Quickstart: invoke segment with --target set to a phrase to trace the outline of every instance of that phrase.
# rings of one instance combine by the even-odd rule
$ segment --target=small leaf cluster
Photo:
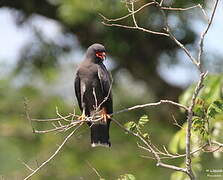
[[[205,139],[209,137],[210,135],[210,124],[212,127],[214,122],[215,123],[216,116],[223,112],[222,94],[223,94],[222,90],[223,82],[223,76],[221,75],[208,75],[204,81],[203,85],[204,85],[196,101],[195,105],[193,109],[193,122],[192,126],[194,131],[197,132],[202,135]],[[195,87],[195,85],[192,85],[181,95],[179,100],[181,104],[188,106],[190,105],[192,97]]]
[[[117,180],[135,180],[137,179],[133,176],[135,175],[129,174],[123,174],[125,175],[121,175]]]
[[[135,132],[135,133],[137,132],[145,138],[149,138],[149,137],[148,133],[146,133],[142,132],[142,129],[149,121],[148,115],[145,115],[141,116],[138,122],[139,123],[137,123],[133,121],[128,122],[125,124],[125,128],[129,131]]]
[[[207,115],[208,117],[213,119],[218,115],[222,113],[223,113],[223,101],[221,100],[217,100],[212,103],[211,104],[208,108],[207,111]]]
[[[209,135],[209,123],[213,121],[219,114],[223,113],[223,101],[221,100],[214,100],[210,105],[206,107],[204,104],[204,102],[202,103],[197,103],[194,108],[193,110],[194,114],[193,119],[193,125],[192,123],[193,130],[199,132],[203,137],[207,138]],[[201,102],[202,102],[202,100],[198,100]]]
[[[194,117],[193,115],[192,123],[192,127],[195,132],[199,132],[203,137],[208,137],[209,133],[208,128],[207,109],[204,104],[204,101],[200,99],[198,99],[193,109]]]

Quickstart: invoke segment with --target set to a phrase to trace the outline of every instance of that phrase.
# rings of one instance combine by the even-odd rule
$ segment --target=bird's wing
[[[112,85],[112,80],[110,75],[105,66],[103,64],[98,67],[98,75],[100,82],[102,91],[104,98],[107,98],[107,102],[106,100],[105,105],[107,109],[108,113],[112,113],[113,109],[112,111],[112,95],[111,91]]]
[[[76,96],[78,101],[79,106],[82,112],[82,104],[81,91],[80,78],[78,72],[77,72],[74,84]]]

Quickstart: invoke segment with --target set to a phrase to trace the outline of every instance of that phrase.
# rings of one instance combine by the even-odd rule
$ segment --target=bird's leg
[[[106,123],[108,118],[109,119],[112,117],[108,114],[107,113],[105,108],[102,108],[100,112],[100,115],[102,119],[102,122]]]
[[[84,108],[82,114],[78,119],[79,120],[85,120],[86,119],[85,110]]]

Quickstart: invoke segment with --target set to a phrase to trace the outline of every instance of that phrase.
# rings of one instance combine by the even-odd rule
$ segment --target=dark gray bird
[[[85,57],[83,61],[79,66],[76,74],[75,83],[75,91],[79,106],[82,113],[81,119],[94,115],[96,109],[100,109],[99,113],[102,118],[102,120],[95,122],[87,122],[91,130],[91,147],[99,146],[103,146],[110,147],[111,145],[109,138],[109,126],[111,120],[109,114],[113,113],[112,97],[111,90],[111,77],[104,64],[103,63],[106,57],[105,51],[105,47],[100,44],[93,44],[87,49]]]

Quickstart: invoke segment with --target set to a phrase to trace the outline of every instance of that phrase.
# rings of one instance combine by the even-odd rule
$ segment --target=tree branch
[[[112,24],[114,23],[111,24],[104,22],[101,23],[107,26],[122,27],[122,28],[131,29],[140,30],[144,32],[153,34],[157,35],[168,36],[166,37],[170,36],[166,33],[155,31],[154,31],[140,27],[131,26],[119,24]]]
[[[149,150],[153,155],[157,162],[157,166],[159,166],[165,168],[171,169],[176,171],[180,171],[186,173],[187,173],[186,169],[185,168],[181,168],[176,166],[167,164],[162,162],[160,157],[158,153],[155,150],[150,143],[145,140],[144,137],[143,137],[138,133],[136,133],[125,128],[123,125],[113,118],[112,117],[112,121],[116,123],[114,124],[117,124],[120,128],[136,137],[142,141],[147,147]]]
[[[79,129],[80,126],[81,128],[82,123],[74,129],[64,140],[54,153],[45,161],[37,168],[36,169],[31,172],[33,173],[31,173],[22,180],[27,180],[29,179],[34,175],[42,168],[54,158],[59,152],[65,144],[69,139],[76,131],[78,129]]]
[[[214,18],[217,7],[219,0],[216,0],[212,14],[207,26],[203,33],[201,34],[200,39],[197,59],[195,59],[191,53],[174,35],[167,21],[165,10],[172,11],[185,11],[196,8],[200,8],[206,18],[206,13],[200,4],[186,8],[182,8],[162,7],[163,0],[159,3],[155,0],[152,2],[147,3],[136,10],[134,6],[135,1],[128,2],[128,5],[131,5],[131,8],[127,7],[129,12],[129,14],[119,18],[113,19],[109,19],[101,14],[100,15],[105,22],[101,22],[107,26],[111,26],[122,27],[122,28],[139,30],[147,33],[159,35],[168,37],[172,39],[175,44],[179,46],[185,53],[189,58],[192,63],[197,67],[200,72],[200,77],[197,83],[194,91],[192,97],[189,107],[179,103],[173,101],[167,100],[160,100],[159,102],[137,105],[115,112],[109,115],[114,115],[142,108],[158,106],[162,104],[169,104],[185,110],[187,113],[187,124],[185,142],[186,140],[186,150],[185,154],[172,154],[168,152],[164,145],[163,149],[165,150],[160,150],[148,139],[143,136],[140,130],[136,132],[127,129],[120,123],[113,118],[112,117],[112,121],[125,131],[138,138],[144,145],[142,146],[138,144],[139,148],[147,151],[153,155],[152,158],[156,160],[158,166],[165,168],[171,169],[175,171],[179,171],[185,173],[189,176],[191,180],[196,179],[192,170],[191,157],[194,153],[200,152],[198,151],[203,150],[207,144],[205,144],[193,151],[191,151],[191,133],[193,113],[193,109],[196,103],[196,99],[198,96],[200,91],[203,87],[203,83],[206,76],[208,72],[203,72],[201,59],[203,53],[204,39],[209,30]],[[43,167],[55,157],[68,140],[75,132],[79,128],[81,127],[84,122],[96,122],[102,120],[99,114],[100,107],[107,99],[110,94],[111,86],[108,95],[100,105],[96,107],[94,115],[91,117],[87,117],[83,120],[79,120],[79,116],[75,114],[75,108],[74,113],[70,113],[69,115],[63,117],[56,108],[56,113],[60,118],[46,119],[34,119],[30,118],[27,102],[25,102],[26,116],[30,123],[32,127],[34,133],[38,133],[59,132],[66,131],[74,127],[75,128],[64,140],[54,153],[45,161],[39,166],[35,169],[30,168],[27,164],[23,163],[31,172],[28,176],[23,179],[26,180],[30,178],[34,175]],[[165,32],[159,32],[147,29],[139,26],[136,17],[134,15],[146,7],[152,6],[150,5],[155,5],[161,12],[163,16],[164,20],[165,28]],[[185,164],[185,168],[178,167],[174,165],[163,163],[161,159],[168,159],[180,158],[184,156],[186,160]],[[46,130],[35,130],[32,123],[33,121],[38,122],[51,122],[54,128]],[[131,26],[113,23],[108,22],[116,22],[127,18],[132,16],[133,26]],[[216,151],[223,147],[223,144],[216,142],[211,142],[219,146],[218,148],[213,150],[212,152]],[[96,169],[95,169],[89,164],[98,176],[100,177]],[[178,124],[174,118],[176,126]],[[55,124],[53,122],[58,122]]]
[[[203,52],[204,44],[204,39],[210,28],[213,21],[214,17],[217,7],[217,6],[219,2],[219,0],[216,0],[214,5],[213,12],[212,12],[210,20],[206,28],[203,33],[201,33],[200,37],[199,48],[198,59],[197,57],[198,61],[197,59],[199,69],[201,73],[203,71],[202,68],[201,60]]]
[[[114,115],[119,114],[125,112],[131,111],[137,109],[146,107],[157,106],[163,104],[170,104],[176,106],[185,110],[188,111],[188,108],[185,106],[181,104],[168,100],[161,100],[158,102],[154,103],[150,103],[139,105],[138,105],[128,108],[112,113],[111,115]]]

